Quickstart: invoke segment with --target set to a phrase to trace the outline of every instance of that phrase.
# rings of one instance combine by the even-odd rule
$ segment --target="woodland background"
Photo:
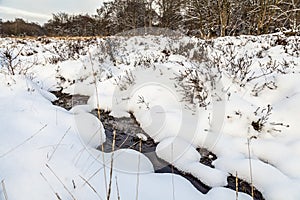
[[[0,19],[0,36],[107,36],[137,28],[160,27],[179,31],[185,34],[206,38],[222,36],[233,36],[247,34],[258,35],[288,30],[292,34],[299,34],[300,28],[300,0],[196,0],[116,0],[112,2],[107,2],[101,7],[97,9],[97,15],[91,15],[87,14],[71,15],[63,12],[52,14],[52,18],[46,23],[42,25],[17,18],[13,21],[4,21]]]

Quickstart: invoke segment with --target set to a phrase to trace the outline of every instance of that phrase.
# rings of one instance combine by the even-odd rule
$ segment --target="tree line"
[[[12,35],[19,36],[23,35],[34,36],[39,36],[43,35],[50,36],[103,36],[112,35],[137,28],[148,27],[158,27],[181,31],[185,34],[204,37],[228,36],[246,34],[258,35],[276,32],[280,30],[291,30],[300,32],[300,0],[198,0],[117,0],[109,2],[105,2],[103,6],[97,9],[97,15],[70,15],[66,13],[57,13],[52,15],[48,22],[41,26],[37,24],[26,22],[20,18],[14,21],[0,22],[0,35]]]

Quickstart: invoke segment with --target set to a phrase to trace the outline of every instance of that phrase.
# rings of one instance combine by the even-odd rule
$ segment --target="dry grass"
[[[251,153],[250,146],[251,138],[248,138],[247,142],[248,150],[249,167],[250,173],[250,177],[251,193],[252,199],[254,200],[254,193],[253,178],[252,164],[251,159]]]
[[[109,200],[111,195],[112,188],[112,184],[113,168],[114,155],[115,147],[116,133],[115,129],[113,132],[113,136],[112,149],[111,155],[110,170],[109,185],[108,189],[107,200]]]
[[[140,170],[140,158],[141,160],[140,156],[141,156],[139,153],[138,158],[138,169],[137,173],[136,188],[136,200],[138,200],[139,194],[139,180],[140,176],[139,178]],[[139,151],[141,154],[142,150],[142,141],[140,138],[139,145]]]
[[[239,184],[238,183],[238,173],[236,170],[236,177],[235,181],[236,191],[236,200],[238,200]]]
[[[66,186],[63,182],[52,169],[47,163],[46,166],[50,171],[62,185],[63,187],[72,198],[73,200],[77,200],[76,199],[72,193],[71,192]]]
[[[90,183],[90,182],[81,176],[80,177],[85,183],[86,184],[90,187],[100,200],[104,200],[102,198],[96,190]]]
[[[55,196],[58,200],[62,200],[58,193],[57,193],[47,179],[40,171],[40,174],[45,181],[49,186],[51,190],[54,194]]]
[[[97,80],[96,73],[94,69],[94,65],[91,53],[89,52],[88,51],[90,63],[91,63],[92,72],[94,80],[95,89],[97,105],[97,116],[100,122],[101,117],[100,112],[100,107],[99,94],[97,84]],[[108,189],[106,177],[106,169],[105,162],[104,149],[104,145],[102,141],[101,147],[102,157],[103,169],[104,177],[105,187],[105,191],[108,191]],[[102,133],[101,135],[101,139],[103,142]]]
[[[62,40],[71,41],[76,40],[76,41],[80,40],[82,41],[94,39],[101,38],[106,38],[110,36],[103,36],[97,35],[99,36],[6,36],[5,38],[19,39],[22,40],[36,40],[41,38],[44,39]]]
[[[66,131],[60,140],[55,147],[52,153],[49,157],[48,161],[50,161],[55,153],[57,149],[61,144],[62,141],[71,128],[71,125]]]
[[[1,183],[3,189],[4,199],[7,200],[8,200],[8,195],[6,189],[4,180],[2,180]]]
[[[116,183],[117,195],[117,199],[120,200],[120,195],[118,183],[117,177],[115,177]]]
[[[2,158],[6,156],[17,149],[21,146],[28,142],[29,141],[42,132],[42,130],[46,128],[47,126],[47,124],[45,125],[41,128],[35,133],[19,144],[12,148],[6,152],[4,154],[0,155],[0,158]]]

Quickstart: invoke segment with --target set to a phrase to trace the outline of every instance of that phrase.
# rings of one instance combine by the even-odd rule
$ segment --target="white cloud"
[[[43,23],[50,19],[51,17],[51,15],[44,14],[32,12],[22,10],[8,7],[2,6],[0,6],[0,17],[6,19],[23,18],[32,21],[36,22]]]
[[[15,18],[20,17],[29,21],[38,22],[42,24],[48,21],[52,17],[52,13],[65,12],[71,14],[80,14],[78,13],[84,14],[88,13],[89,14],[96,14],[96,9],[102,5],[103,0],[0,0],[0,18],[5,20],[9,19],[10,20]]]

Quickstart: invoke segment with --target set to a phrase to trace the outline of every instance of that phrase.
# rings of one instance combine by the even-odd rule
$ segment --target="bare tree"
[[[110,34],[114,34],[118,33],[122,31],[127,31],[132,29],[139,28],[143,27],[147,25],[147,16],[149,19],[149,12],[147,9],[147,5],[145,1],[143,0],[116,0],[116,1],[105,3],[103,8],[97,10],[99,16],[102,16],[102,19],[104,19],[105,23]]]
[[[158,8],[158,13],[160,21],[159,26],[160,24],[160,27],[175,29],[179,29],[181,26],[183,21],[182,20],[182,13],[184,10],[185,9],[184,6],[187,1],[181,0],[175,0],[177,1],[169,0],[156,0],[155,2]]]
[[[217,0],[217,4],[219,17],[220,35],[222,37],[226,35],[226,30],[229,23],[230,15],[230,1],[228,0]]]
[[[212,15],[211,14],[210,4],[209,2],[211,1],[195,0],[190,0],[187,4],[187,9],[184,16],[185,26],[191,32],[201,37],[202,38],[206,38],[210,35],[208,30],[211,30],[214,26],[214,21],[210,18],[214,16]]]

